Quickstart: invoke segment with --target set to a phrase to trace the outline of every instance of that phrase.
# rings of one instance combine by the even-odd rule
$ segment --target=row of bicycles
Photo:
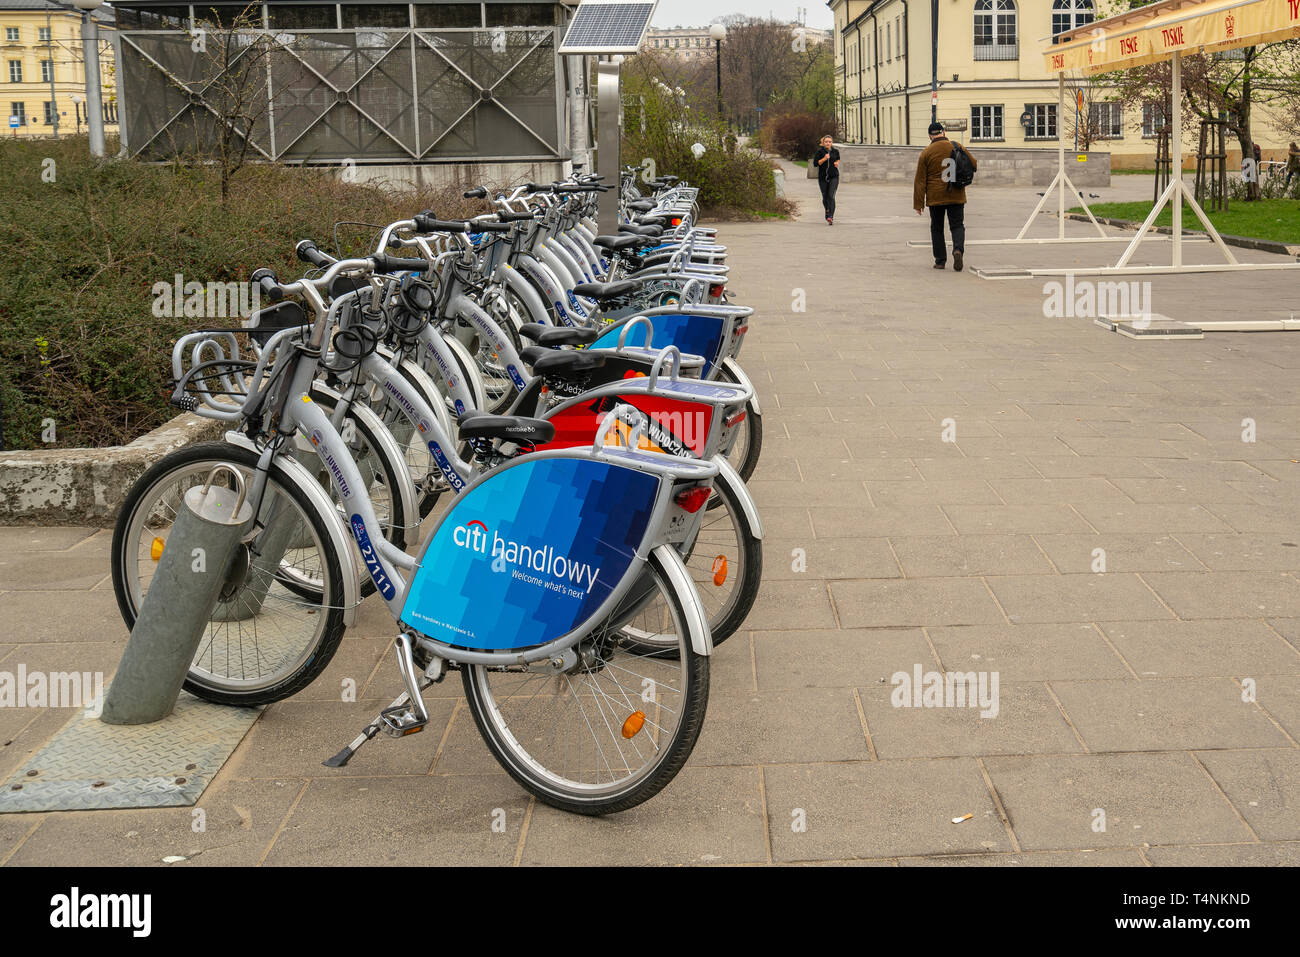
[[[366,597],[377,594],[395,623],[393,648],[404,691],[326,765],[340,766],[380,732],[399,738],[421,731],[429,719],[422,693],[459,670],[469,711],[494,757],[521,786],[548,804],[580,814],[603,814],[636,806],[664,788],[688,759],[706,714],[711,650],[738,630],[757,597],[762,568],[762,525],[746,484],[762,449],[762,418],[753,388],[737,361],[753,312],[728,296],[727,249],[698,218],[697,191],[669,176],[648,181],[629,166],[614,186],[589,173],[493,196],[483,187],[465,193],[491,210],[468,219],[444,220],[429,212],[383,227],[372,254],[344,259],[304,239],[295,249],[308,271],[291,283],[263,268],[251,276],[268,304],[236,327],[203,329],[183,336],[173,347],[174,405],[229,424],[223,440],[186,446],[157,462],[128,490],[112,545],[112,577],[121,613],[133,627],[187,490],[213,481],[244,493],[254,515],[223,577],[184,687],[201,698],[229,705],[262,705],[287,698],[321,676]],[[595,219],[600,202],[618,203],[618,232],[601,236]]]

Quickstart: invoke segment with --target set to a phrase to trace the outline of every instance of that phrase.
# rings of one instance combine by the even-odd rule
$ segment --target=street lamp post
[[[103,157],[105,153],[101,83],[98,53],[98,28],[93,19],[93,11],[102,6],[103,0],[73,0],[73,5],[82,12],[81,33],[85,68],[87,121],[89,130],[90,152],[93,157]]]
[[[726,36],[726,26],[720,23],[713,23],[709,29],[709,36],[715,43],[716,90],[717,110],[720,119],[723,115],[723,104],[721,86],[721,44]]]

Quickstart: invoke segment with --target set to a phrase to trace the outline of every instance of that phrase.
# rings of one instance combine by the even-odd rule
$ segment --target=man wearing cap
[[[964,240],[964,206],[966,202],[965,189],[957,186],[953,178],[953,143],[947,139],[942,123],[934,122],[927,127],[931,142],[920,154],[914,184],[914,208],[919,217],[927,205],[930,209],[934,269],[946,268],[947,250],[944,234],[944,220],[946,215],[952,238],[954,268],[957,272],[963,270]],[[970,159],[972,167],[977,165],[972,155]]]

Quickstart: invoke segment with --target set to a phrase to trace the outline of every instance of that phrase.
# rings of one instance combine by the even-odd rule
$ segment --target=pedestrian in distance
[[[914,208],[918,216],[929,206],[931,221],[930,225],[935,269],[946,269],[947,249],[944,234],[944,222],[946,217],[952,238],[954,270],[961,271],[964,266],[964,207],[967,200],[965,188],[972,181],[977,165],[969,151],[947,139],[943,125],[933,121],[928,128],[931,143],[920,153],[914,183]]]
[[[817,171],[827,225],[832,225],[836,206],[835,196],[839,183],[840,152],[833,147],[833,139],[829,134],[822,138],[813,160]]]
[[[1290,182],[1292,177],[1300,172],[1300,148],[1294,140],[1289,145],[1286,169],[1287,173],[1284,190],[1289,188]]]

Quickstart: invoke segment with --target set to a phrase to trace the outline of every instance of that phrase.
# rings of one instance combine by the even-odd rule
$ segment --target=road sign
[[[956,118],[940,120],[946,131],[960,132],[968,130],[968,122],[966,118]]]
[[[21,118],[16,115],[11,115],[9,118],[9,124],[10,128],[18,128],[21,124]]]

